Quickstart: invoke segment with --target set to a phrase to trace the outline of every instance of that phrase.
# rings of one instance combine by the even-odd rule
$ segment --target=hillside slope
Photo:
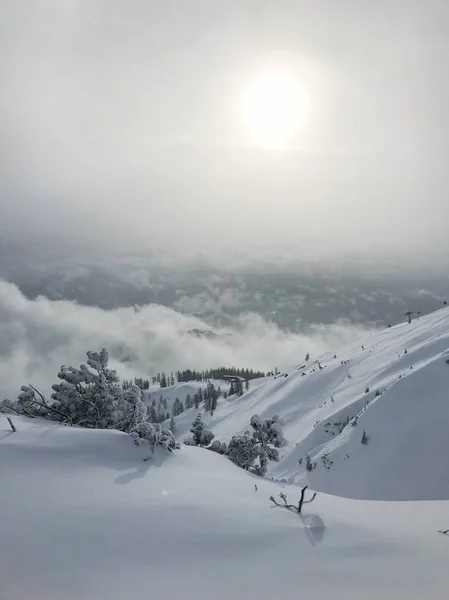
[[[449,363],[449,309],[445,309],[373,334],[344,349],[328,354],[251,389],[241,397],[221,401],[215,415],[206,420],[218,439],[227,441],[236,433],[248,429],[251,416],[256,413],[263,417],[279,414],[286,420],[285,435],[290,444],[281,451],[280,463],[270,463],[270,476],[300,483],[310,483],[313,488],[324,492],[352,498],[378,500],[449,499]],[[306,454],[315,468],[309,472],[306,468]],[[364,429],[369,440],[366,445],[360,444]],[[180,422],[189,418],[185,413]]]
[[[347,600],[352,598],[405,600],[425,594],[436,600],[446,599],[448,539],[436,531],[448,526],[448,502],[418,503],[377,503],[353,501],[320,494],[312,504],[305,505],[303,517],[272,506],[267,498],[284,490],[292,501],[297,501],[299,489],[255,478],[215,453],[185,446],[171,457],[142,462],[147,451],[135,446],[128,435],[112,431],[94,431],[59,426],[53,423],[13,417],[19,431],[11,433],[5,417],[0,415],[0,441],[1,475],[0,597],[5,600],[122,600],[128,598],[222,600],[250,598],[295,600],[305,592],[315,600]]]

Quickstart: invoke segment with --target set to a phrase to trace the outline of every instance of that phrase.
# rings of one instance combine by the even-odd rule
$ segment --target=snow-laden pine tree
[[[251,470],[260,455],[259,446],[253,442],[255,441],[248,432],[244,432],[246,434],[233,436],[228,445],[226,455],[233,463],[242,468],[247,470]]]
[[[183,413],[184,411],[184,407],[182,403],[179,398],[176,398],[173,404],[172,410],[172,414],[173,416],[177,416]]]
[[[169,428],[173,435],[176,435],[176,426],[174,416],[172,416],[170,420]]]
[[[36,389],[31,386],[22,386],[17,401],[13,401],[6,399],[0,403],[0,412],[12,412],[33,418],[40,417],[58,421],[72,425],[73,423],[72,417],[56,408],[53,403],[48,403],[43,395],[39,393]]]
[[[146,420],[152,423],[156,423],[157,421],[157,414],[155,409],[154,406],[147,406],[147,416]]]
[[[58,374],[61,382],[52,386],[53,391],[50,402],[32,386],[23,386],[16,402],[8,402],[10,410],[31,417],[38,416],[69,424],[101,429],[114,428],[128,432],[148,417],[143,401],[141,391],[137,386],[130,383],[125,390],[120,386],[119,379],[116,372],[108,368],[109,353],[104,348],[100,353],[87,351],[87,365],[82,365],[78,368],[62,366]]]
[[[173,433],[168,429],[163,428],[159,423],[154,424],[146,422],[141,423],[130,432],[137,445],[148,444],[153,452],[158,448],[160,448],[168,452],[172,452],[176,447],[176,442]]]
[[[288,443],[283,436],[282,428],[285,424],[283,420],[278,414],[269,419],[261,419],[256,413],[251,419],[250,424],[254,431],[253,434],[254,439],[258,442],[265,448],[269,445],[279,448],[284,446]]]
[[[210,446],[209,445],[208,450],[210,450],[216,452],[220,454],[225,455],[227,451],[227,445],[225,442],[221,442],[218,440],[214,440]]]
[[[185,409],[187,410],[193,407],[193,401],[190,395],[191,394],[187,394],[185,400]]]
[[[260,476],[266,475],[269,460],[277,462],[279,459],[278,449],[287,443],[282,433],[282,425],[284,424],[282,418],[276,415],[270,419],[261,419],[258,415],[254,415],[251,419],[250,423],[253,430],[253,435],[248,430],[244,435],[234,436],[230,442],[226,454],[230,460],[239,466]]]
[[[108,368],[109,354],[105,348],[100,353],[87,351],[87,365],[82,365],[78,368],[62,366],[58,376],[63,382],[52,385],[53,393],[51,397],[53,401],[52,406],[62,413],[69,415],[73,423],[86,427],[103,429],[116,427],[121,417],[121,410],[123,410],[123,389],[119,384],[119,380],[116,371]]]
[[[162,422],[165,420],[166,416],[163,405],[162,401],[160,399],[159,404],[157,410],[157,422],[161,423]]]
[[[116,428],[120,430],[128,433],[141,423],[148,420],[147,410],[142,400],[142,392],[140,388],[135,385],[131,385],[123,393],[120,405],[119,417]]]
[[[201,413],[198,414],[192,424],[190,431],[193,435],[184,442],[187,445],[192,445],[205,447],[209,445],[212,441],[215,436],[212,431],[206,429],[202,417]]]

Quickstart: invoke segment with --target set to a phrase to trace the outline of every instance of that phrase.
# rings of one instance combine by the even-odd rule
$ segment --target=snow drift
[[[316,600],[355,598],[405,600],[425,594],[437,600],[446,598],[448,538],[436,531],[447,525],[448,502],[375,503],[346,500],[320,494],[314,502],[306,506],[302,517],[272,506],[267,497],[285,492],[292,501],[299,498],[299,490],[293,486],[281,486],[250,475],[223,457],[204,449],[185,447],[168,457],[160,456],[144,462],[147,450],[134,445],[130,435],[112,431],[84,430],[42,421],[13,417],[19,431],[12,433],[4,416],[0,415],[1,488],[0,597],[5,600],[120,600],[131,597],[196,600],[257,598],[265,600],[280,596],[286,600],[295,600],[305,593]]]

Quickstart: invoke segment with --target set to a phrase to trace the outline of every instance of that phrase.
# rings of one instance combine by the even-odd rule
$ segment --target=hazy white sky
[[[449,225],[448,177],[449,47],[449,6],[445,0],[380,0],[372,3],[355,0],[128,0],[1,0],[0,13],[0,235],[48,238],[56,244],[101,242],[117,249],[155,244],[178,248],[183,244],[239,243],[244,239],[273,249],[283,244],[310,247],[311,240],[334,251],[371,248],[376,252],[436,250],[445,246]],[[284,150],[258,148],[242,124],[238,106],[243,87],[255,72],[268,68],[289,69],[309,91],[310,116]]]

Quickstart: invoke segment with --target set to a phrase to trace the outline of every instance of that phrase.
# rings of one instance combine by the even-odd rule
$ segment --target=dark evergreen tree
[[[152,423],[157,423],[158,421],[156,410],[154,406],[150,406],[152,407],[147,407],[147,420]]]
[[[182,403],[179,398],[176,398],[173,405],[172,410],[172,414],[173,416],[177,416],[183,413],[184,412],[184,408]]]
[[[176,435],[176,426],[175,421],[173,415],[170,420],[169,427],[170,431],[174,434],[172,435]]]

